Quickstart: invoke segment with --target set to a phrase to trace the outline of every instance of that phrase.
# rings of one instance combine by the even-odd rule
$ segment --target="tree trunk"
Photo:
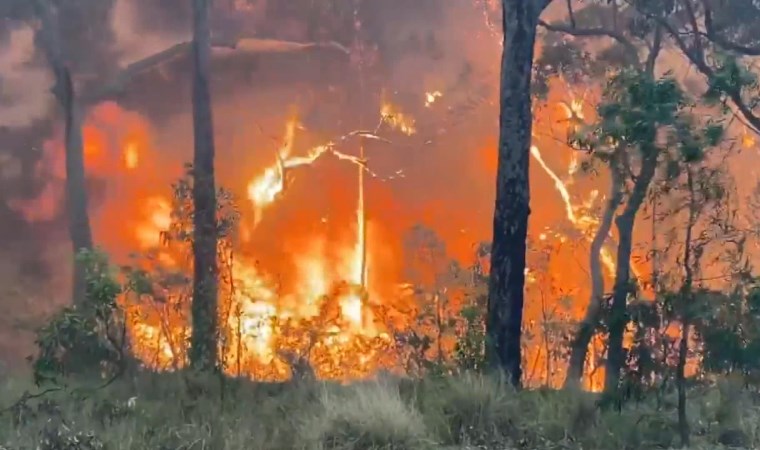
[[[60,84],[64,93],[59,98],[65,117],[65,143],[66,189],[68,205],[69,225],[69,231],[74,257],[72,288],[72,297],[75,304],[81,303],[85,298],[87,289],[85,269],[76,256],[83,250],[89,250],[93,249],[93,243],[88,211],[88,197],[86,187],[83,134],[82,129],[82,113],[78,107],[69,70],[66,67],[63,71],[63,79]]]
[[[686,412],[686,402],[685,369],[688,353],[688,344],[691,322],[690,303],[692,299],[692,288],[694,277],[694,267],[692,263],[692,243],[693,229],[695,225],[698,207],[695,196],[692,168],[687,166],[687,184],[689,192],[689,216],[684,245],[684,258],[683,262],[685,272],[681,303],[681,316],[682,328],[679,346],[678,361],[676,371],[676,379],[678,395],[678,425],[682,448],[688,447],[690,443],[690,429]]]
[[[531,99],[531,80],[537,20],[541,9],[529,0],[502,0],[504,37],[501,70],[500,121],[500,132],[493,232],[486,331],[487,335],[487,357],[491,366],[505,372],[514,386],[519,386],[521,379],[521,332],[523,309],[526,260],[526,241],[528,228],[529,206],[529,160],[532,122]]]
[[[217,367],[217,307],[218,285],[217,250],[216,198],[214,167],[215,154],[211,103],[209,82],[210,58],[209,0],[193,0],[194,9],[193,14],[194,19],[192,51],[194,65],[193,82],[193,104],[194,144],[193,183],[194,224],[193,241],[194,271],[192,307],[192,329],[190,358],[191,366],[201,371],[214,371]]]
[[[590,247],[590,269],[592,281],[592,289],[588,306],[583,319],[571,344],[571,353],[564,388],[579,388],[582,379],[584,367],[589,345],[598,322],[604,295],[604,280],[600,253],[609,235],[615,215],[623,196],[622,187],[622,181],[619,169],[616,165],[616,159],[614,155],[610,162],[610,195],[606,204],[602,219]]]
[[[616,226],[618,230],[619,238],[617,253],[617,263],[609,328],[609,339],[605,378],[605,392],[607,396],[617,394],[620,374],[624,361],[623,341],[625,329],[627,324],[627,304],[628,296],[631,291],[630,278],[634,228],[636,215],[644,201],[648,190],[656,171],[658,155],[655,149],[649,149],[645,154],[640,171],[624,210],[622,214],[616,218]]]
[[[84,157],[84,146],[82,128],[82,112],[78,104],[71,73],[63,58],[60,45],[61,37],[50,4],[44,0],[34,0],[33,6],[41,24],[38,34],[39,42],[55,79],[55,85],[52,91],[62,110],[65,122],[65,156],[66,190],[69,224],[69,233],[72,245],[74,260],[73,264],[72,297],[73,304],[79,304],[85,299],[86,291],[85,269],[79,262],[77,256],[80,251],[92,249],[93,245],[88,210]]]

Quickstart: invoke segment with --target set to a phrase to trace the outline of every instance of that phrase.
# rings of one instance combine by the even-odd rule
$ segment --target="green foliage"
[[[77,257],[84,267],[87,286],[85,299],[80,306],[66,308],[57,314],[44,326],[38,330],[36,341],[39,352],[32,360],[35,384],[58,383],[61,378],[76,372],[80,373],[90,370],[106,369],[110,371],[125,363],[125,326],[118,309],[116,301],[123,288],[118,282],[105,254],[98,251],[82,251]]]
[[[735,371],[754,376],[760,375],[760,285],[758,280],[753,280],[741,289],[737,289],[730,295],[707,291],[702,291],[696,296],[697,304],[697,318],[695,325],[703,344],[703,368],[709,372],[725,374]]]
[[[758,82],[756,74],[746,67],[741,65],[739,60],[732,55],[722,53],[717,55],[715,67],[712,75],[708,80],[708,88],[704,95],[705,100],[711,103],[716,103],[725,99],[731,91],[741,92],[747,89],[758,89]]]
[[[534,71],[532,85],[533,93],[544,99],[549,92],[549,79],[559,76],[572,80],[578,79],[589,73],[596,72],[592,65],[591,55],[576,41],[554,34],[549,34],[544,37],[541,53],[534,62]]]
[[[475,305],[466,307],[461,310],[460,315],[463,320],[463,330],[459,336],[455,348],[455,363],[458,370],[466,372],[482,372],[485,368],[485,341],[486,337],[485,330],[485,319],[484,308]]]
[[[635,70],[624,70],[611,78],[605,89],[603,99],[597,107],[598,122],[587,127],[571,139],[571,145],[592,152],[593,158],[609,163],[613,154],[622,150],[628,152],[630,158],[664,158],[665,170],[668,180],[675,180],[680,176],[684,163],[694,163],[704,160],[705,151],[721,144],[725,133],[722,120],[710,119],[701,125],[691,112],[694,102],[688,98],[674,78],[669,74],[657,80]]]
[[[177,243],[191,244],[193,239],[194,212],[193,207],[193,167],[189,163],[185,165],[185,175],[172,185],[173,194],[172,200],[171,224],[168,230],[164,230],[163,239],[166,244]],[[221,186],[217,191],[217,234],[222,242],[234,238],[240,218],[240,213],[235,203],[233,194]]]

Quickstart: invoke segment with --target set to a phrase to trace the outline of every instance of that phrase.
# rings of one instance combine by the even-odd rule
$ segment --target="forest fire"
[[[755,171],[760,125],[757,36],[747,32],[760,26],[760,6],[750,3],[682,0],[656,13],[638,1],[522,0],[85,0],[74,2],[13,0],[0,13],[0,95],[0,277],[6,314],[0,318],[0,373],[30,370],[37,394],[27,391],[7,409],[10,448],[90,442],[93,448],[120,445],[128,428],[133,448],[180,446],[282,448],[373,447],[419,448],[486,444],[494,447],[671,448],[678,434],[682,448],[735,445],[760,449],[757,430],[742,417],[758,409],[751,395],[760,379],[760,188]],[[236,407],[246,397],[262,408]]]
[[[379,124],[373,129],[353,131],[337,138],[304,148],[298,136],[306,130],[295,115],[285,119],[274,153],[274,162],[259,169],[247,169],[248,179],[236,200],[247,200],[235,235],[220,250],[220,348],[226,373],[247,376],[260,380],[282,380],[288,378],[301,360],[307,361],[317,377],[332,379],[364,378],[382,369],[401,370],[396,338],[414,328],[419,310],[399,288],[409,281],[380,266],[396,267],[400,255],[383,253],[383,224],[367,222],[364,208],[366,176],[371,180],[389,179],[403,175],[403,169],[385,177],[375,172],[359,154],[362,140],[387,145],[393,144],[381,135],[385,131],[400,133],[399,140],[417,133],[415,119],[388,101],[382,101]],[[138,116],[108,103],[90,113],[85,130],[87,164],[93,172],[107,174],[114,183],[119,183],[121,203],[112,207],[130,212],[124,220],[113,220],[119,214],[104,203],[97,230],[108,249],[121,248],[151,255],[145,263],[152,273],[164,273],[166,278],[192,273],[187,246],[168,243],[163,236],[178,223],[176,199],[166,194],[166,186],[175,180],[155,170],[160,151],[151,144],[150,127]],[[340,215],[338,238],[319,232],[309,232],[297,238],[296,251],[287,253],[288,263],[275,265],[286,272],[271,271],[267,256],[254,249],[259,234],[268,217],[290,202],[289,186],[312,172],[323,170],[321,164],[331,159],[339,166],[356,167],[357,173],[337,181],[354,194],[352,211]],[[161,370],[178,369],[186,364],[190,321],[188,285],[168,280],[158,280],[159,286],[148,295],[127,295],[122,303],[128,315],[133,352],[146,366]],[[553,182],[570,224],[588,240],[596,222],[587,205],[576,202],[570,192],[574,159],[569,159],[568,177],[560,178],[535,145],[532,151],[533,158]],[[423,93],[423,111],[436,107],[445,97],[439,90]],[[559,116],[545,115],[538,120],[546,124],[568,122],[573,116],[563,108],[557,108]],[[539,236],[561,246],[567,237],[557,229]],[[609,275],[615,271],[608,251],[602,255]],[[581,101],[571,97],[572,113],[580,116]],[[540,345],[527,358],[545,359]],[[59,143],[50,143],[61,163]],[[546,374],[536,374],[538,380],[547,378]],[[120,160],[108,160],[115,153]],[[64,195],[60,189],[51,196]]]
[[[228,226],[219,247],[219,347],[226,373],[263,380],[283,380],[305,364],[320,378],[347,379],[368,377],[382,369],[405,371],[401,347],[422,327],[434,342],[422,351],[428,359],[454,358],[452,335],[462,331],[461,307],[483,304],[484,243],[491,239],[496,156],[497,66],[501,34],[495,21],[500,2],[490,1],[427,6],[441,26],[425,27],[419,16],[386,33],[353,16],[323,26],[345,27],[361,45],[335,44],[318,22],[304,27],[300,19],[276,19],[296,12],[232,1],[225,12],[266,36],[249,38],[246,47],[217,41],[213,52],[215,129],[220,222]],[[133,265],[151,274],[151,288],[127,293],[120,301],[128,316],[132,351],[148,367],[159,370],[176,369],[187,364],[191,295],[188,190],[183,166],[192,148],[189,107],[169,107],[190,99],[171,89],[184,84],[188,62],[177,55],[153,71],[140,63],[186,44],[187,35],[158,34],[154,41],[133,45],[134,31],[119,35],[144,70],[112,96],[87,106],[83,126],[85,167],[89,184],[94,241],[120,264]],[[586,177],[582,168],[588,157],[567,143],[586,124],[596,121],[596,107],[603,80],[577,95],[571,82],[554,72],[546,80],[546,98],[536,102],[531,159],[532,203],[525,308],[525,384],[559,385],[564,377],[556,329],[564,333],[583,316],[589,297],[588,248],[599,228],[606,199],[608,170]],[[35,195],[9,201],[10,208],[30,223],[54,221],[65,215],[65,163],[62,125],[47,139],[34,166],[35,178],[46,180]],[[616,275],[616,230],[612,227],[600,251],[604,282]],[[586,387],[601,389],[603,339],[593,338]],[[631,271],[645,297],[652,294],[649,271],[636,248]],[[474,23],[473,44],[449,37],[468,34],[459,27],[461,16]],[[740,142],[745,149],[755,145],[753,134],[744,132]],[[153,93],[165,89],[168,101],[154,102]],[[351,42],[338,32],[335,42]]]
[[[353,224],[348,224],[348,233],[338,242],[328,242],[326,237],[318,234],[306,237],[293,259],[293,272],[286,286],[249,259],[237,256],[243,241],[221,245],[220,254],[222,302],[219,321],[222,327],[220,345],[225,370],[232,375],[244,375],[263,380],[281,380],[289,377],[296,361],[306,359],[318,377],[342,379],[365,377],[382,368],[394,369],[397,364],[390,349],[393,344],[386,308],[394,306],[383,299],[383,293],[397,281],[367,276],[368,267],[379,262],[373,252],[380,244],[367,226],[364,208],[364,173],[369,171],[365,161],[338,150],[338,144],[353,144],[348,138],[383,140],[377,134],[384,125],[409,135],[408,117],[396,119],[389,106],[384,106],[379,126],[374,131],[359,131],[311,149],[299,156],[297,130],[303,128],[295,118],[288,120],[276,156],[277,162],[253,177],[247,186],[248,199],[252,202],[253,217],[242,217],[240,223],[251,233],[255,234],[267,211],[276,208],[279,202],[287,202],[287,187],[302,169],[312,165],[323,156],[332,155],[357,167],[360,175],[354,185],[357,191],[357,201]],[[180,289],[167,288],[164,293],[136,299],[126,298],[123,303],[130,319],[130,333],[135,354],[148,366],[158,369],[178,368],[186,363],[186,345],[189,328],[187,313],[188,293]],[[134,226],[135,239],[142,251],[153,251],[155,260],[166,269],[189,273],[179,247],[164,244],[160,236],[172,228],[178,217],[169,198],[154,196],[142,200],[144,221]],[[136,149],[130,142],[125,149],[125,158]],[[387,285],[380,288],[374,285],[378,282]]]
[[[304,130],[297,117],[287,119],[275,153],[275,162],[250,177],[245,189],[252,215],[239,218],[239,237],[220,250],[222,290],[219,322],[222,326],[220,345],[225,370],[232,375],[244,375],[263,380],[281,380],[290,376],[296,362],[305,358],[318,377],[341,379],[365,377],[381,369],[398,370],[400,362],[395,349],[394,335],[414,328],[417,311],[404,296],[389,298],[405,280],[395,277],[376,277],[370,272],[385,261],[375,253],[382,244],[370,226],[368,231],[364,206],[364,173],[378,177],[360,157],[343,152],[341,147],[356,148],[362,139],[386,142],[379,133],[386,127],[408,137],[415,132],[413,119],[388,102],[382,102],[379,126],[372,130],[351,132],[337,139],[305,149],[299,143],[299,130]],[[319,233],[303,236],[292,259],[285,282],[279,274],[266,271],[266,255],[246,256],[245,247],[249,246],[269,214],[275,214],[278,206],[289,201],[288,188],[300,175],[320,169],[313,166],[327,155],[358,168],[359,177],[341,182],[356,193],[354,213],[344,216],[346,230],[337,241]],[[187,288],[169,288],[160,294],[125,300],[135,354],[148,366],[158,369],[177,369],[185,364],[189,326]],[[135,245],[144,252],[153,252],[153,263],[169,271],[190,272],[185,248],[165,244],[161,237],[177,219],[172,199],[154,194],[144,198],[136,198],[142,205],[141,221],[132,225]],[[564,180],[557,175],[534,145],[531,155],[552,181],[564,204],[567,220],[588,240],[597,222],[588,212],[590,205],[576,204],[568,190],[571,178]],[[122,147],[125,168],[134,169],[139,158],[151,159],[130,140]],[[614,273],[614,262],[605,248],[603,259],[608,275]],[[425,109],[442,97],[441,93],[426,93]],[[567,239],[564,235],[553,232],[559,246]],[[570,99],[576,115],[582,102]],[[573,162],[571,158],[567,173],[571,176]],[[562,119],[544,118],[549,122],[562,122]]]

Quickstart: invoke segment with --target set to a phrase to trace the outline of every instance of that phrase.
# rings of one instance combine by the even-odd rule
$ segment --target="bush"
[[[98,251],[83,250],[76,257],[85,266],[86,296],[77,306],[66,308],[53,317],[46,325],[37,331],[36,343],[39,351],[32,359],[35,384],[58,383],[61,378],[74,374],[94,373],[99,374],[120,371],[126,362],[126,324],[116,302],[122,291],[122,286],[117,282],[106,255]]]

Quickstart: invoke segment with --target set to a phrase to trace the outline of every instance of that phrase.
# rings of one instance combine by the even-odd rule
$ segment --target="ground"
[[[32,394],[41,391],[20,380],[6,380],[0,393],[4,413],[0,420],[0,448],[49,450],[140,449],[302,449],[307,450],[414,449],[644,449],[675,447],[679,442],[671,396],[661,398],[659,410],[654,399],[626,405],[621,411],[598,412],[592,394],[539,390],[515,392],[493,378],[475,375],[419,380],[389,378],[347,385],[312,382],[297,384],[256,384],[246,381],[211,379],[202,380],[188,375],[143,373],[123,378],[105,387],[93,380],[73,382],[66,388],[17,404],[25,388]],[[735,448],[760,448],[760,402],[753,401],[741,385],[722,382],[711,387],[692,388],[689,411],[695,448],[724,448],[719,442],[743,445]]]

